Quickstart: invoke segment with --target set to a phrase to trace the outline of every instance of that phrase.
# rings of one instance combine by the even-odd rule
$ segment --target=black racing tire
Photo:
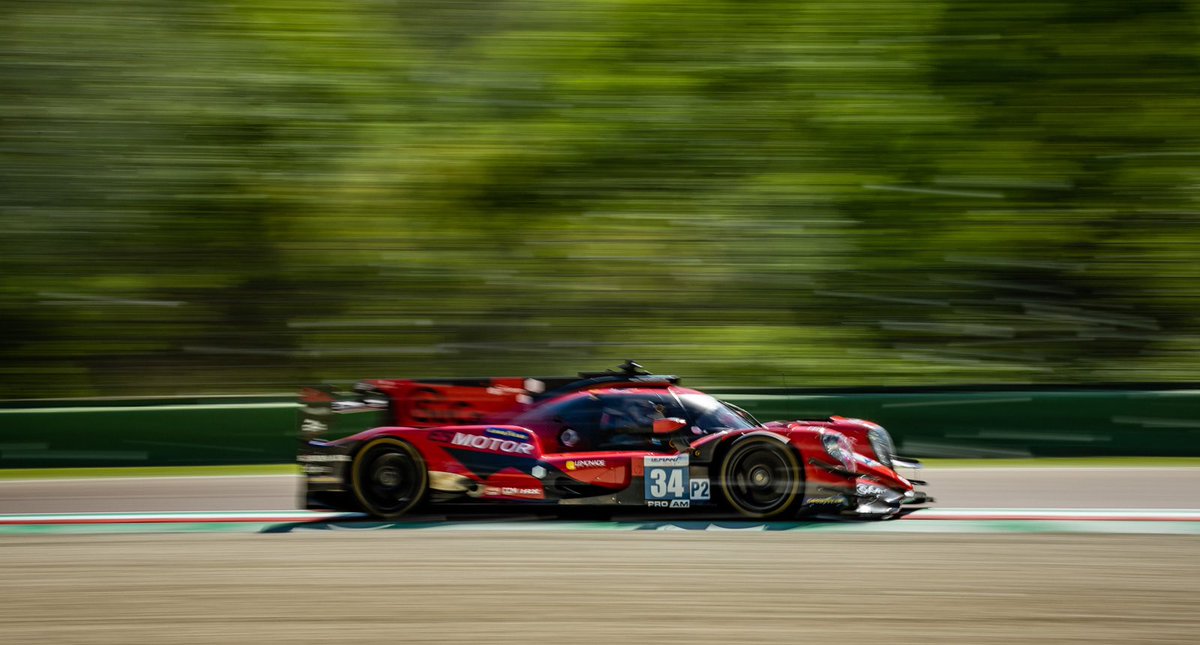
[[[743,517],[754,519],[769,519],[793,515],[802,501],[804,487],[803,470],[797,453],[786,444],[772,437],[761,436],[742,439],[729,448],[720,464],[718,481],[726,504]]]
[[[392,437],[384,437],[370,441],[357,452],[351,467],[351,482],[353,493],[364,511],[371,515],[386,519],[396,519],[411,511],[424,501],[428,492],[428,473],[424,459],[411,443]]]

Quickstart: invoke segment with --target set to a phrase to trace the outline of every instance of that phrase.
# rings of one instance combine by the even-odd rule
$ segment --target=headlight
[[[877,427],[869,430],[867,435],[873,449],[877,456],[878,461],[890,468],[894,468],[892,460],[895,454],[895,450],[894,445],[889,433],[881,427]]]
[[[822,444],[827,453],[832,457],[838,460],[845,469],[854,472],[856,469],[853,454],[848,441],[842,434],[822,434]]]

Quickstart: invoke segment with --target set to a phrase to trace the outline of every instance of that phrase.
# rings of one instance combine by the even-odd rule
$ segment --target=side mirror
[[[674,417],[668,417],[654,420],[653,429],[653,434],[670,434],[684,428],[687,424],[686,420]]]

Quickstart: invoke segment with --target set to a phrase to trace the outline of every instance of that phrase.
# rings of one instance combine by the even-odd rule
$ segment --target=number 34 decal
[[[687,478],[687,468],[655,468],[647,470],[649,486],[647,497],[651,499],[680,499],[685,498],[685,482]]]
[[[706,478],[690,478],[688,455],[675,455],[673,456],[646,456],[644,465],[645,485],[645,498],[649,506],[672,507],[689,507],[691,501],[706,501],[710,499],[710,481]]]

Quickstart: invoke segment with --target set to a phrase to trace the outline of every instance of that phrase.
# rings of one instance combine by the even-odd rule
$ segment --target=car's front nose
[[[897,490],[860,477],[860,481],[856,485],[856,502],[855,513],[862,516],[889,515],[898,511],[903,504],[906,497],[915,494],[913,490]]]
[[[894,468],[858,454],[858,474],[855,490],[857,504],[855,514],[866,517],[886,517],[898,513],[904,506],[928,503],[934,500],[924,492],[916,489],[915,485],[925,483],[922,481],[909,479],[900,475]],[[896,459],[894,464],[915,465],[915,463],[905,460]]]

